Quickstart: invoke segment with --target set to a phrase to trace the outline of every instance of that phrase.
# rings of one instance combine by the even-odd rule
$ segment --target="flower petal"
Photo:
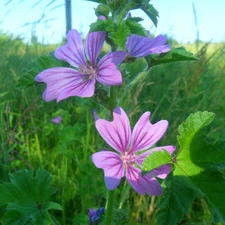
[[[78,31],[76,30],[70,30],[67,35],[67,43],[55,50],[55,57],[59,59],[67,62],[71,65],[78,68],[81,65],[86,65],[86,61],[84,53],[83,45],[81,37]]]
[[[93,33],[88,33],[84,46],[85,46],[85,52],[87,57],[91,63],[91,64],[95,69],[96,64],[96,61],[99,54],[101,50],[105,39],[106,33],[107,32],[91,32]]]
[[[123,51],[118,51],[116,52],[112,52],[108,54],[107,54],[99,61],[98,66],[98,71],[96,79],[101,83],[108,86],[119,85],[123,84],[122,83],[122,77],[121,73],[116,67],[117,65],[123,61],[126,57],[127,53]]]
[[[58,68],[52,68],[45,70],[38,74],[35,78],[35,80],[39,82],[43,82],[47,83],[47,87],[43,94],[43,99],[48,102],[53,100],[57,98],[57,102],[61,100],[69,97],[72,96],[89,97],[93,95],[94,91],[95,80],[85,80],[84,82],[84,75],[79,74],[76,70],[68,68],[60,67],[56,67]]]
[[[126,177],[128,181],[136,192],[142,195],[143,195],[146,193],[147,193],[152,196],[157,196],[162,195],[162,189],[158,181],[153,177],[148,174],[144,176],[141,175],[141,170],[132,166],[128,164],[127,163]]]
[[[96,119],[95,124],[96,128],[102,137],[110,146],[116,150],[121,153],[125,152],[130,143],[131,133],[130,123],[128,118],[126,114],[122,108],[118,107],[114,109],[113,116],[113,121],[111,122],[107,121],[103,119]]]
[[[102,151],[100,152],[94,153],[92,156],[92,160],[96,167],[104,170],[104,173],[105,183],[108,190],[112,190],[116,188],[119,184],[121,179],[124,175],[124,171],[123,164],[120,157],[117,153],[108,151]]]
[[[156,143],[164,134],[168,126],[168,122],[166,120],[162,120],[154,124],[149,123],[150,112],[145,112],[140,118],[133,129],[131,141],[131,148],[130,152],[136,152],[138,151],[147,149]]]
[[[133,34],[129,36],[127,40],[126,47],[130,55],[135,57],[137,58],[144,57],[151,54],[161,53],[168,52],[170,49],[169,45],[164,45],[166,42],[166,37],[162,35],[160,35],[152,39],[148,37],[145,37]]]

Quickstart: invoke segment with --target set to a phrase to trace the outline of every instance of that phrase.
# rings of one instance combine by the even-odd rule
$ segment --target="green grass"
[[[15,88],[16,83],[22,72],[37,55],[47,53],[53,50],[58,46],[30,45],[25,44],[21,41],[0,33],[0,91],[0,146],[1,156],[0,177],[1,181],[7,181],[9,172],[26,168],[31,169],[44,168],[52,174],[54,184],[58,189],[54,200],[62,205],[64,211],[53,214],[60,224],[87,224],[87,214],[89,208],[97,208],[106,204],[106,192],[103,177],[103,172],[95,167],[90,159],[91,154],[107,146],[97,133],[95,129],[90,109],[95,108],[100,112],[102,108],[97,106],[92,100],[73,97],[58,103],[54,101],[47,103],[42,100],[41,95],[44,89],[44,85],[39,85],[20,91]],[[165,136],[159,144],[176,144],[177,129],[179,124],[185,120],[190,113],[207,110],[216,113],[216,118],[209,132],[211,138],[223,138],[225,103],[225,68],[224,57],[225,45],[221,43],[217,45],[213,44],[203,45],[196,54],[200,60],[193,62],[180,62],[153,67],[148,75],[142,79],[138,85],[129,91],[120,104],[128,113],[132,119],[132,125],[136,122],[139,116],[146,111],[152,111],[151,121],[155,122],[161,119],[168,119],[170,126]],[[130,225],[147,224],[155,224],[154,215],[157,208],[157,198],[137,195],[124,180],[116,191],[116,199],[115,208],[122,208],[129,213],[128,217]],[[187,215],[183,219],[180,224],[212,224],[208,210],[202,199],[197,199]],[[134,77],[144,63],[140,60],[130,68]],[[64,118],[62,123],[57,125],[52,123],[51,119],[59,114]],[[195,51],[195,44],[184,46]],[[119,211],[117,217],[127,216]]]

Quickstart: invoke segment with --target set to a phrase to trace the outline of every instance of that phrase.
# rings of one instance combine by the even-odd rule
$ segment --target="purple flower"
[[[142,176],[140,168],[146,156],[150,155],[154,151],[159,151],[163,149],[167,150],[171,154],[176,150],[175,146],[166,146],[158,147],[148,150],[153,145],[163,136],[168,126],[168,122],[166,120],[162,120],[154,124],[149,123],[150,112],[145,112],[140,118],[131,133],[131,129],[129,120],[126,114],[122,108],[118,107],[114,109],[113,116],[114,118],[112,122],[101,119],[96,116],[95,126],[102,137],[111,147],[117,151],[117,153],[111,151],[105,150],[92,154],[92,160],[96,167],[104,170],[104,178],[107,189],[112,190],[118,186],[122,177],[125,175],[128,181],[135,191],[142,195],[147,194],[157,196],[162,194],[162,189],[159,183],[155,177],[165,179],[169,173],[171,168],[168,164],[162,166],[153,170],[146,175]],[[143,150],[147,150],[141,154],[137,154],[138,152]]]
[[[51,121],[56,124],[57,124],[61,123],[62,119],[62,117],[60,116],[56,116],[58,117],[54,117]]]
[[[46,101],[57,99],[57,102],[72,96],[89,97],[93,96],[95,89],[95,84],[96,80],[104,85],[110,86],[119,85],[122,83],[122,76],[119,70],[115,67],[124,60],[127,54],[126,52],[122,51],[110,52],[98,61],[97,59],[104,42],[106,34],[105,32],[97,32],[89,33],[83,47],[81,36],[77,30],[70,30],[67,35],[67,41],[66,45],[59,47],[55,52],[55,57],[61,60],[68,62],[73,68],[60,67],[47,69],[40,73],[34,79],[39,82],[43,82],[47,83],[47,87],[43,94],[43,99]]]
[[[164,53],[170,51],[170,47],[169,45],[165,45],[166,41],[166,37],[162,35],[158,35],[158,36],[154,38],[140,36],[138,35],[132,34],[127,38],[126,47],[126,48],[130,56],[132,56],[138,58],[144,57],[149,55],[152,54]]]
[[[100,220],[101,214],[103,214],[105,210],[104,207],[100,207],[96,212],[95,210],[91,208],[90,210],[89,208],[89,215],[88,213],[89,219],[90,224],[98,222],[99,218]]]

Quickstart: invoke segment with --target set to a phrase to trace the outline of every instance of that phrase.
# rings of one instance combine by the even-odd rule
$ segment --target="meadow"
[[[102,171],[96,168],[89,158],[91,154],[103,148],[106,144],[95,130],[92,114],[90,109],[95,108],[100,115],[104,115],[104,108],[96,105],[94,99],[81,99],[77,97],[71,97],[64,101],[57,103],[53,101],[47,103],[41,98],[45,85],[40,83],[20,91],[15,87],[24,70],[38,55],[47,54],[57,48],[61,43],[57,45],[45,45],[35,42],[28,45],[19,39],[0,32],[0,158],[0,182],[9,181],[9,174],[22,169],[34,169],[43,168],[52,175],[52,185],[57,188],[57,192],[53,195],[52,200],[62,205],[63,211],[52,211],[51,215],[56,224],[65,224],[77,225],[88,224],[88,208],[95,208],[104,207],[106,202],[106,192]],[[178,132],[177,127],[186,119],[189,114],[199,111],[207,111],[214,112],[216,116],[207,133],[210,139],[222,139],[224,133],[225,91],[225,44],[202,43],[197,47],[194,43],[184,45],[186,49],[194,53],[199,61],[181,62],[166,64],[153,67],[147,76],[141,78],[141,82],[132,88],[127,90],[126,97],[121,100],[123,106],[131,117],[131,122],[133,126],[143,111],[152,111],[151,122],[155,122],[161,119],[168,119],[169,127],[162,141],[158,143],[159,146],[168,143],[176,145]],[[125,180],[120,185],[120,191],[116,190],[115,208],[119,209],[123,208],[124,213],[119,212],[115,217],[123,218],[121,224],[137,225],[142,224],[156,224],[154,217],[157,207],[158,197],[142,196],[133,191]],[[209,210],[202,198],[197,198],[179,224],[192,224],[205,225],[213,224]],[[135,76],[143,65],[143,60],[139,60],[130,66],[131,75]],[[51,119],[60,115],[63,119],[60,124],[53,124]],[[5,211],[5,205],[0,205],[0,217]],[[174,44],[175,48],[181,44]]]

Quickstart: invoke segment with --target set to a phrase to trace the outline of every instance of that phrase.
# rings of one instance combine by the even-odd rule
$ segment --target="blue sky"
[[[216,42],[225,41],[225,0],[216,0],[212,1],[206,0],[152,0],[151,2],[158,11],[160,16],[157,29],[154,27],[152,23],[142,11],[136,10],[131,11],[132,16],[140,16],[144,18],[143,26],[152,33],[156,35],[161,34],[159,33],[167,34],[182,43],[189,42],[193,42],[196,38],[196,29],[192,3],[195,6],[200,39],[204,41],[211,41]],[[36,34],[40,42],[47,43],[56,43],[62,40],[65,35],[65,15],[64,0],[0,0],[0,29],[5,32],[13,33],[15,35],[20,35],[26,39],[24,40],[29,40],[32,32]],[[72,27],[86,34],[88,32],[89,24],[96,20],[93,9],[98,5],[95,3],[82,0],[72,0]],[[44,13],[44,18],[38,23],[35,24],[31,22],[37,21],[41,18]]]

